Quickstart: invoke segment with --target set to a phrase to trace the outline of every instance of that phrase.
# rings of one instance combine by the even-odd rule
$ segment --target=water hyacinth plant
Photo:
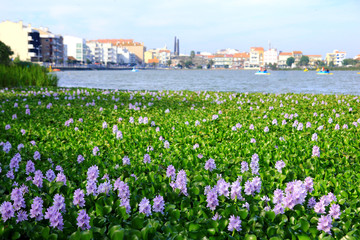
[[[359,158],[360,106],[358,97],[350,95],[278,94],[172,91],[129,91],[71,88],[54,88],[4,89],[0,90],[0,233],[0,239],[231,239],[360,239],[360,169]]]

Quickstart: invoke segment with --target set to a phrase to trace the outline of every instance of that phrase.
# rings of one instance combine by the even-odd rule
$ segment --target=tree
[[[195,56],[195,51],[191,51],[190,56],[192,58],[196,57]]]
[[[172,63],[172,61],[170,60],[167,61],[167,66],[170,66]]]
[[[207,65],[208,70],[209,69],[213,66],[214,62],[212,59],[210,60],[209,61]]]
[[[291,67],[291,65],[295,62],[295,58],[293,57],[289,57],[286,61],[287,66]]]
[[[344,59],[342,62],[342,64],[346,66],[349,65],[356,65],[357,64],[357,60],[353,59]]]
[[[9,46],[8,46],[1,41],[0,42],[0,64],[7,65],[9,65],[11,62],[10,56],[14,53]]]
[[[309,60],[310,61],[308,56],[303,55],[300,59],[299,63],[301,67],[302,66],[307,66],[309,64]]]
[[[332,60],[329,64],[329,67],[334,67],[334,65],[335,65],[333,61]]]
[[[184,63],[186,64],[184,64],[186,68],[189,68],[193,66],[193,62],[189,60]]]

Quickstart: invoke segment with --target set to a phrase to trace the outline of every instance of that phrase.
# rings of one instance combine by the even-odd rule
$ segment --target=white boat
[[[134,72],[138,72],[139,70],[135,68],[134,68],[130,71]]]
[[[324,71],[320,71],[316,73],[319,75],[333,75],[333,73],[328,72]]]

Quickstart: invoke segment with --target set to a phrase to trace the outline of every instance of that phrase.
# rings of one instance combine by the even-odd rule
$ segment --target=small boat
[[[62,70],[58,69],[55,69],[57,68],[51,70],[54,72],[58,72]]]
[[[134,72],[138,72],[139,70],[134,67],[131,71]]]
[[[304,72],[308,72],[308,69],[306,68],[305,67]]]
[[[318,67],[316,70],[317,72],[321,70],[319,69]]]
[[[360,72],[357,72],[357,74],[360,74]]]
[[[334,74],[326,71],[320,71],[316,73],[319,75],[332,75]]]
[[[254,74],[256,75],[270,75],[270,73],[266,71],[259,71]]]

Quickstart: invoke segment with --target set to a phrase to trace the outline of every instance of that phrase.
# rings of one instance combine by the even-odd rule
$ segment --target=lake
[[[333,71],[333,75],[317,75],[315,71],[304,72],[302,71],[271,71],[271,75],[254,75],[255,71],[249,70],[141,70],[138,72],[133,72],[126,70],[103,70],[99,71],[67,71],[55,73],[59,76],[59,81],[58,86],[63,87],[80,87],[110,89],[135,90],[189,90],[196,91],[200,90],[217,91],[252,92],[285,93],[346,94],[351,94],[360,95],[360,74],[354,71]]]

